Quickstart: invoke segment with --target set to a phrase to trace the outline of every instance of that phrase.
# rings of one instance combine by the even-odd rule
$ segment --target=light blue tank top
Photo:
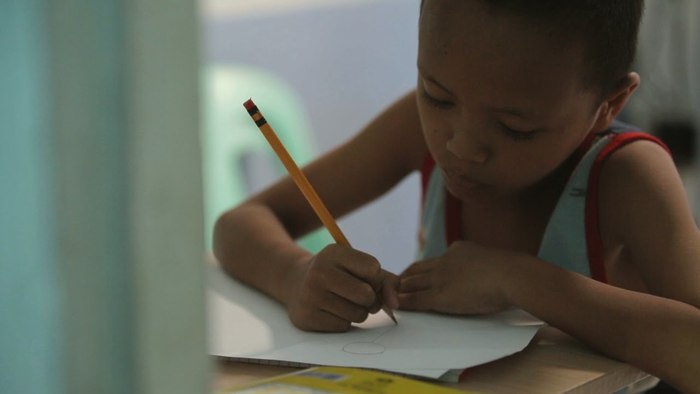
[[[632,141],[641,140],[651,140],[665,147],[660,141],[651,135],[636,131],[632,126],[616,121],[609,129],[586,140],[579,151],[582,155],[570,176],[550,218],[539,246],[538,257],[562,268],[606,282],[606,278],[602,254],[603,250],[598,227],[597,188],[600,170],[605,159],[617,149]],[[449,212],[447,205],[448,198],[455,198],[448,195],[440,169],[433,165],[431,169],[424,169],[424,184],[423,207],[420,234],[420,246],[417,255],[418,260],[439,256],[446,252],[448,245],[448,230],[446,220],[447,215],[459,215],[459,212]]]

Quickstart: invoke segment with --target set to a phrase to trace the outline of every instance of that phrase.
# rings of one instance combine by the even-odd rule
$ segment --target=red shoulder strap
[[[603,256],[603,248],[599,222],[599,180],[603,164],[610,155],[622,147],[629,143],[640,140],[646,140],[654,142],[660,145],[670,153],[668,147],[659,139],[649,134],[641,132],[624,132],[626,133],[615,134],[612,139],[599,153],[593,164],[589,175],[588,182],[585,212],[585,224],[587,248],[590,269],[592,278],[602,282],[607,283],[607,276]]]
[[[461,204],[459,200],[448,191],[446,191],[445,212],[446,238],[447,246],[458,240],[462,239],[460,219],[461,217]]]

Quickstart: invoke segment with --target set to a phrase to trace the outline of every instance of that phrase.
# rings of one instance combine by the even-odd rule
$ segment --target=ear
[[[601,131],[607,129],[614,119],[623,109],[635,90],[640,86],[640,76],[635,72],[630,72],[622,79],[618,87],[606,97],[599,107],[597,117],[592,130]]]

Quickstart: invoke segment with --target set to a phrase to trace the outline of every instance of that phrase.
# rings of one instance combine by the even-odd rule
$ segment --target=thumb
[[[393,310],[398,308],[398,289],[400,282],[400,278],[392,273],[382,270],[378,279],[378,285],[375,289],[376,297],[375,303],[370,308],[370,313],[375,313],[385,306]]]
[[[384,271],[383,270],[382,292],[382,298],[384,305],[392,309],[396,309],[399,307],[398,296],[399,289],[400,283],[400,278],[396,275],[390,272]]]

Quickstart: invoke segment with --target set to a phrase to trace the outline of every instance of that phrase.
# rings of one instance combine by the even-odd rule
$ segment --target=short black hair
[[[636,53],[638,31],[644,7],[644,0],[481,0],[482,4],[495,11],[522,17],[537,23],[537,26],[561,39],[582,44],[584,49],[584,58],[586,73],[583,82],[598,88],[602,94],[607,94],[617,88],[631,69]],[[421,0],[421,11],[423,6],[423,0]]]

